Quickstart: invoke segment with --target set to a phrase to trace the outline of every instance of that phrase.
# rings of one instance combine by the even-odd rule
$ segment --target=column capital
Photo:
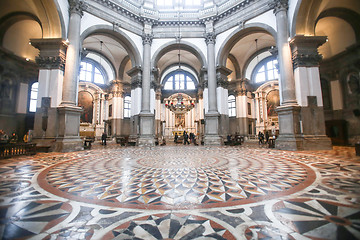
[[[273,9],[274,9],[274,12],[275,16],[278,12],[283,11],[287,11],[288,9],[288,0],[273,0],[270,4],[269,2],[269,7]]]
[[[268,49],[270,50],[268,50],[272,56],[277,57],[278,57],[278,48],[275,46],[270,46],[272,47]]]
[[[66,42],[63,39],[59,38],[55,38],[51,39],[30,39],[30,42],[32,46],[40,50],[39,56],[36,57],[36,63],[39,65],[40,69],[59,69],[63,71],[64,71],[65,67],[66,54],[65,53],[68,46]]]
[[[131,89],[141,88],[142,86],[142,71],[141,66],[136,66],[134,67],[128,71],[127,70],[127,74],[131,77]]]
[[[205,37],[205,41],[207,45],[211,44],[215,44],[216,42],[216,37],[215,33],[211,32],[210,33],[206,33],[204,37]]]
[[[151,45],[152,43],[152,39],[153,41],[154,36],[153,34],[149,34],[143,33],[142,35],[143,45]]]
[[[159,89],[161,89],[161,84],[159,84],[159,83],[155,81],[151,81],[150,86],[150,88],[155,90],[156,91]]]
[[[322,45],[326,42],[327,38],[326,36],[311,36],[297,35],[290,41],[290,45],[292,50],[292,59],[294,68],[301,67],[317,67],[322,58],[322,55],[318,53],[318,47]]]
[[[216,71],[217,87],[229,88],[228,87],[229,84],[227,76],[231,74],[232,72],[233,71],[223,66],[219,66],[216,69]]]
[[[70,13],[74,13],[79,14],[82,18],[83,14],[83,11],[86,10],[87,6],[84,1],[80,0],[69,0],[69,4],[70,8],[69,6]]]

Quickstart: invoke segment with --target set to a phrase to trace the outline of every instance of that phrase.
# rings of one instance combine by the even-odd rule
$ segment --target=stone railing
[[[0,147],[0,159],[14,157],[12,156],[25,155],[32,155],[36,154],[36,144],[26,143],[15,143],[13,144],[1,144]]]

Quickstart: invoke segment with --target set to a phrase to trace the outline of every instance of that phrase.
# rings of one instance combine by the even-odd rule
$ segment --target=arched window
[[[104,75],[105,75],[104,71],[100,70],[100,68],[93,63],[89,62],[81,62],[81,66],[79,80],[81,81],[92,82],[98,84],[105,84],[105,79]]]
[[[228,103],[229,117],[235,117],[236,115],[236,103],[235,96],[233,95],[229,95],[228,98]]]
[[[182,70],[178,70],[169,74],[165,77],[164,84],[164,90],[193,90],[197,87],[195,83],[196,81],[193,75],[188,72]]]
[[[38,87],[39,83],[38,82],[34,82],[31,86],[30,98],[29,107],[29,112],[36,112],[36,108],[38,95]]]
[[[124,101],[124,118],[130,118],[131,108],[131,97],[129,96],[125,96]]]
[[[270,57],[263,59],[255,68],[253,74],[253,78],[255,82],[255,83],[259,83],[271,80],[275,80],[279,78],[277,66],[278,62],[277,59],[276,59],[272,57]]]

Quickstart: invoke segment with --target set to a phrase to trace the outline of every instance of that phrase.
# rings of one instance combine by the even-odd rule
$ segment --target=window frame
[[[126,95],[124,98],[124,105],[123,110],[124,118],[130,118],[131,116],[131,97],[130,95]],[[128,114],[125,113],[127,112]]]
[[[37,109],[37,102],[39,94],[39,83],[40,82],[36,81],[30,84],[29,93],[29,99],[28,108],[28,112],[33,113],[35,113]],[[36,99],[31,96],[33,91],[33,87],[37,82],[37,95]],[[32,112],[31,105],[32,102],[35,102],[35,110],[33,111]]]
[[[278,62],[277,58],[273,56],[270,56],[263,59],[257,64],[256,65],[251,75],[252,82],[255,84],[262,84],[266,82],[275,80],[279,80],[280,75],[278,67],[275,66],[279,63]],[[259,71],[263,66],[264,68],[265,79],[264,81],[256,82],[256,78]],[[270,71],[274,71],[273,72],[277,71],[277,78],[269,79],[269,77],[268,76]],[[277,63],[274,64],[274,68],[270,70],[267,68],[267,64],[270,62],[275,61],[276,59]]]
[[[160,10],[165,9],[163,10],[175,9],[179,9],[179,5],[181,9],[191,9],[198,10],[204,7],[204,0],[200,0],[200,4],[194,4],[190,5],[185,2],[190,0],[166,0],[163,2],[171,2],[171,4],[166,6],[164,5],[158,4],[158,0],[156,0],[155,4],[156,8]],[[194,0],[191,1],[194,2]]]
[[[162,89],[166,91],[193,91],[197,89],[198,83],[194,75],[189,72],[182,69],[177,69],[167,74],[164,78],[162,82]],[[182,90],[181,88],[176,88],[175,83],[176,85],[176,81],[175,76],[178,75],[180,76],[183,73],[184,77],[183,81],[184,87]],[[192,81],[194,84],[194,88],[192,89],[188,89],[187,86],[187,77],[189,77]],[[172,79],[172,88],[170,89],[166,89],[165,86],[168,81],[171,77]],[[181,84],[180,77],[179,78],[179,87],[181,86]]]
[[[102,86],[106,85],[108,82],[108,77],[106,71],[98,62],[93,60],[89,58],[85,58],[80,62],[79,77],[79,81],[83,82],[87,82]],[[91,76],[91,81],[81,80],[80,77],[81,72],[83,71],[81,65],[82,63],[86,63],[92,65]],[[95,74],[97,74],[95,71],[95,69],[99,70],[99,71],[102,76],[104,80],[104,83],[97,83],[93,80],[95,80]],[[84,71],[86,71],[85,69]]]
[[[234,94],[230,94],[229,96],[228,94],[228,116],[231,117],[236,117],[236,96]],[[232,97],[233,97],[233,99],[229,99]]]

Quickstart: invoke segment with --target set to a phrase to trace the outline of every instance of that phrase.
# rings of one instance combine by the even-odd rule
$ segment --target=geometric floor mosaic
[[[95,145],[93,150],[68,153],[41,153],[34,156],[24,156],[0,161],[0,239],[266,239],[360,239],[360,158],[341,150],[304,152],[284,151],[257,147],[249,144],[234,147],[174,146],[159,146],[151,148],[124,147],[112,144],[105,147]]]

